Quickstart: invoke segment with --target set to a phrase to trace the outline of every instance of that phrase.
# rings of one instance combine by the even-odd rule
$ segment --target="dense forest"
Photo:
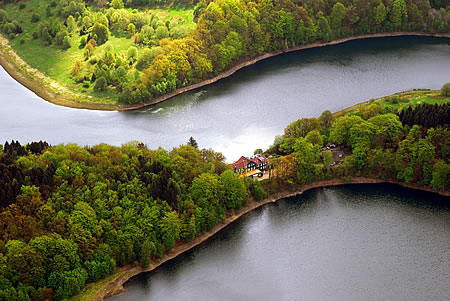
[[[401,122],[406,125],[412,126],[416,124],[427,128],[440,126],[444,125],[448,126],[450,123],[450,106],[447,102],[446,104],[436,105],[423,104],[414,108],[410,107],[409,106],[407,110],[403,110],[398,114]]]
[[[205,230],[209,230],[233,210],[237,211],[251,199],[261,200],[265,195],[258,182],[250,179],[240,179],[224,161],[223,154],[205,149],[201,150],[189,145],[183,145],[168,152],[162,149],[150,150],[140,143],[131,143],[118,148],[103,144],[91,147],[80,147],[76,145],[49,146],[46,142],[31,143],[22,147],[19,142],[13,141],[4,145],[0,155],[0,300],[63,300],[78,293],[87,283],[96,281],[115,271],[116,267],[137,262],[145,268],[151,260],[156,260],[174,247],[176,243],[189,241]]]
[[[273,192],[281,186],[289,187],[324,179],[337,178],[347,179],[353,176],[366,176],[385,179],[392,179],[409,184],[415,184],[421,186],[430,186],[435,189],[450,189],[450,121],[448,113],[448,102],[441,104],[420,104],[413,107],[407,103],[411,100],[407,95],[403,97],[396,96],[386,99],[386,103],[372,103],[349,112],[336,114],[326,111],[318,118],[304,118],[291,123],[285,130],[283,135],[276,137],[274,143],[265,153],[276,156],[271,161],[274,165],[275,180],[270,185]],[[337,145],[337,148],[327,149],[326,145]],[[399,103],[403,103],[396,111],[392,112]]]
[[[296,189],[313,181],[337,178],[348,180],[354,175],[396,180],[404,183],[448,190],[450,186],[450,133],[448,111],[448,98],[422,92],[413,92],[368,103],[350,110],[333,114],[327,110],[318,118],[304,118],[291,123],[266,152],[270,157],[270,179],[261,182],[236,175],[221,153],[205,149],[199,150],[197,142],[191,137],[186,145],[182,145],[169,152],[163,149],[151,150],[141,143],[136,142],[117,147],[104,144],[82,147],[73,144],[52,146],[45,142],[34,142],[23,146],[17,141],[6,142],[0,149],[0,300],[63,300],[78,293],[87,284],[105,277],[126,264],[148,266],[151,260],[156,261],[177,244],[189,241],[216,225],[229,214],[237,212],[251,200],[261,201],[267,194]],[[421,117],[409,120],[410,111]],[[432,126],[426,120],[434,120]]]
[[[39,0],[29,0],[6,4],[0,11],[0,29],[24,55],[31,64],[37,59],[27,52],[26,44],[40,48],[51,47],[60,56],[66,54],[71,66],[61,66],[62,71],[49,68],[48,72],[63,82],[75,83],[82,91],[101,96],[110,95],[123,104],[143,103],[181,87],[207,79],[228,68],[235,63],[267,52],[280,50],[317,41],[327,41],[358,34],[399,31],[416,31],[437,33],[450,31],[450,0],[332,0],[264,0],[244,1],[240,0],[190,1],[113,0],[109,3],[105,0],[85,1],[81,0],[44,2]],[[172,19],[163,18],[148,10],[158,4],[175,5],[186,4],[195,6],[192,11],[193,23],[190,27],[184,18]],[[24,18],[23,26],[17,16]],[[108,43],[113,38],[115,43]]]

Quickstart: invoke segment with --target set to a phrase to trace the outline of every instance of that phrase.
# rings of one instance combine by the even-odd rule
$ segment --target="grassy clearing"
[[[346,113],[357,111],[364,108],[374,104],[378,105],[386,109],[387,112],[397,113],[400,110],[406,107],[406,108],[410,106],[414,107],[418,105],[426,103],[431,104],[435,104],[450,103],[450,97],[446,97],[440,96],[439,91],[421,90],[415,90],[413,91],[403,92],[380,98],[376,99],[372,99],[368,101],[358,104],[335,113],[336,116],[340,116]]]
[[[33,39],[33,33],[38,31],[39,24],[47,19],[46,9],[50,2],[40,0],[31,0],[23,3],[27,6],[23,9],[20,9],[18,4],[8,4],[3,8],[8,14],[12,18],[22,25],[23,33],[16,35],[15,39],[10,39],[10,45],[14,50],[26,63],[40,71],[46,76],[54,80],[62,86],[67,88],[72,91],[80,94],[83,102],[91,102],[107,104],[117,104],[117,91],[113,88],[109,88],[102,92],[96,92],[93,88],[93,82],[87,89],[81,84],[76,84],[70,73],[72,66],[75,61],[80,61],[85,64],[84,50],[80,45],[81,37],[77,30],[70,34],[70,39],[71,47],[65,51],[60,47],[53,44],[46,47],[40,38]],[[193,6],[161,6],[156,8],[144,7],[136,10],[155,15],[164,22],[170,21],[171,24],[177,24],[183,26],[189,32],[193,30],[195,26],[193,19]],[[124,32],[113,32],[110,34],[108,42],[95,48],[93,56],[102,56],[107,48],[111,48],[114,53],[119,55],[125,57],[129,47],[134,45],[131,34]],[[34,23],[31,21],[33,13],[40,16],[40,21]],[[55,17],[57,13],[56,8],[50,10]],[[136,9],[127,8],[126,11],[133,11]],[[137,47],[142,50],[142,45]],[[93,10],[98,11],[97,7]]]
[[[70,298],[69,301],[89,301],[93,299],[94,295],[98,293],[99,291],[103,289],[103,287],[116,279],[122,275],[125,271],[126,270],[119,270],[113,274],[97,282],[89,284],[78,294],[77,295]]]
[[[165,21],[177,22],[178,24],[182,24],[186,26],[191,30],[195,28],[195,24],[193,18],[193,7],[185,6],[178,6],[176,7],[164,8],[150,9],[150,11],[156,15],[161,19]]]

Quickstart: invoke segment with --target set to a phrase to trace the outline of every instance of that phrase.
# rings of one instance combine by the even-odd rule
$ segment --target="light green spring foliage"
[[[11,44],[21,57],[26,61],[63,85],[80,93],[80,87],[87,83],[91,88],[82,88],[81,92],[96,95],[89,101],[129,104],[145,102],[181,87],[209,78],[226,69],[242,58],[253,57],[268,51],[274,51],[318,41],[326,42],[354,34],[400,31],[446,32],[450,30],[446,10],[442,3],[432,2],[431,8],[418,0],[397,0],[385,3],[378,0],[360,1],[321,1],[306,0],[299,3],[292,0],[274,2],[261,0],[247,1],[240,0],[228,1],[199,1],[189,2],[193,6],[184,6],[182,1],[172,2],[172,6],[156,8],[152,5],[161,3],[136,0],[113,0],[109,5],[103,0],[87,3],[81,0],[53,2],[49,5],[40,0],[29,0],[25,9],[19,9],[17,4],[8,4],[0,12],[0,30],[11,39]],[[101,59],[84,71],[83,76],[71,77],[72,62],[96,56],[101,57],[105,49],[103,45],[108,40],[114,44],[114,63],[105,65]],[[127,51],[132,46],[138,47],[139,53],[146,48],[161,47],[163,57],[150,61],[128,60]],[[106,69],[107,89],[101,92],[92,88],[97,77],[98,69]],[[119,82],[113,75],[118,67],[126,68],[128,74],[135,74]],[[87,40],[93,39],[98,43],[94,49],[85,50],[81,36],[87,36]],[[55,38],[59,31],[68,31],[68,38]]]
[[[271,184],[275,188],[299,184],[305,184],[312,181],[337,177],[347,179],[353,175],[364,175],[372,177],[391,178],[402,182],[430,186],[436,189],[448,189],[450,182],[448,176],[450,168],[446,160],[450,153],[450,133],[447,115],[450,102],[449,98],[440,98],[436,92],[418,92],[412,91],[366,104],[356,105],[352,111],[336,113],[334,117],[329,111],[324,112],[318,120],[314,118],[304,118],[291,123],[285,130],[285,134],[276,138],[273,146],[266,152],[283,157],[273,159],[277,176]],[[337,144],[337,149],[333,146],[326,148],[325,141],[330,145]],[[399,114],[387,113],[396,110]]]
[[[200,150],[192,146],[184,145],[169,152],[161,149],[155,151],[147,149],[142,143],[136,142],[117,147],[104,144],[84,148],[73,144],[51,147],[41,142],[23,147],[18,143],[5,144],[5,152],[0,153],[0,162],[8,162],[4,170],[6,175],[19,171],[14,180],[0,176],[0,227],[5,230],[0,233],[0,240],[5,243],[0,252],[0,297],[22,294],[26,298],[35,298],[44,285],[54,300],[66,299],[78,293],[87,283],[96,281],[107,276],[120,266],[137,262],[144,267],[148,266],[152,258],[159,258],[174,247],[177,242],[191,240],[203,231],[211,229],[225,217],[228,209],[238,211],[251,198],[260,199],[262,193],[258,185],[238,177],[224,161],[223,155],[210,150]],[[22,188],[16,193],[16,187]]]
[[[441,96],[450,97],[450,83],[447,83],[443,85],[440,91],[440,94]]]

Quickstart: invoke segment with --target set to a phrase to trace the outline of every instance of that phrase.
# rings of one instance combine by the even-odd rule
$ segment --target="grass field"
[[[45,46],[40,39],[32,39],[33,32],[36,32],[40,23],[46,19],[46,8],[50,2],[41,0],[31,0],[24,3],[26,8],[20,9],[18,4],[8,4],[3,8],[13,20],[17,20],[22,27],[23,33],[16,35],[15,39],[10,39],[10,44],[16,53],[27,63],[32,67],[38,69],[46,76],[56,81],[61,85],[75,92],[85,95],[87,100],[91,97],[95,97],[96,103],[100,98],[103,104],[116,104],[117,94],[114,88],[109,88],[103,92],[95,92],[92,84],[89,88],[85,88],[80,84],[75,83],[70,73],[72,66],[75,61],[79,61],[84,62],[83,48],[79,46],[81,38],[78,31],[71,33],[70,38],[71,47],[65,51],[60,47],[55,45]],[[188,32],[192,31],[195,26],[193,19],[193,7],[189,6],[172,6],[162,7],[160,6],[156,8],[145,7],[136,9],[141,12],[144,12],[150,16],[152,14],[157,16],[163,22],[169,21],[184,26]],[[94,52],[93,56],[101,56],[107,47],[112,49],[114,53],[118,54],[125,57],[129,47],[134,45],[131,34],[120,32],[111,32],[108,42],[97,47]],[[38,14],[41,18],[39,22],[31,23],[31,18],[33,14]],[[57,14],[56,7],[51,10],[53,15]],[[131,12],[136,10],[131,8],[127,8],[123,10]],[[139,50],[143,46],[138,46]]]
[[[413,90],[415,91],[410,91],[399,93],[393,95],[371,100],[358,104],[335,113],[336,116],[340,116],[344,113],[356,111],[374,104],[378,105],[386,109],[387,112],[397,113],[399,109],[411,106],[414,107],[424,103],[433,104],[450,103],[450,97],[439,96],[439,91],[419,90]]]

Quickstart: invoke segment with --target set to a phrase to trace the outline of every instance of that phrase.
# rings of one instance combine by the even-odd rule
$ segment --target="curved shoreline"
[[[0,36],[0,64],[11,77],[43,99],[54,104],[73,108],[82,109],[113,111],[122,111],[135,110],[161,103],[181,94],[212,84],[218,81],[229,77],[238,71],[244,68],[255,64],[260,61],[286,53],[308,49],[340,44],[354,40],[389,37],[412,36],[417,36],[441,38],[450,38],[450,33],[397,32],[390,32],[388,33],[362,34],[334,40],[329,42],[315,42],[308,44],[266,53],[238,64],[212,78],[184,87],[177,89],[170,93],[158,97],[146,103],[126,106],[95,103],[78,102],[75,98],[85,98],[90,96],[77,94],[60,85],[55,81],[42,74],[39,70],[31,67],[18,56],[10,46],[7,40]]]
[[[392,180],[386,180],[364,177],[355,177],[348,181],[343,181],[339,179],[335,179],[318,181],[304,185],[293,191],[283,191],[270,196],[259,202],[253,201],[243,207],[239,213],[228,216],[211,230],[187,243],[178,243],[175,247],[169,254],[165,254],[159,262],[150,264],[149,268],[142,268],[138,266],[127,266],[117,269],[113,275],[120,272],[120,276],[115,278],[107,284],[93,296],[91,300],[101,301],[105,298],[119,294],[124,291],[123,285],[132,278],[142,273],[149,272],[154,270],[165,263],[175,258],[197,246],[203,243],[238,219],[256,209],[270,203],[274,203],[280,200],[291,197],[301,195],[305,192],[313,189],[346,185],[359,184],[374,184],[387,183],[394,184],[411,189],[419,190],[438,194],[444,196],[450,197],[450,191],[444,190],[437,190],[427,187],[423,187],[412,184],[405,184]]]

